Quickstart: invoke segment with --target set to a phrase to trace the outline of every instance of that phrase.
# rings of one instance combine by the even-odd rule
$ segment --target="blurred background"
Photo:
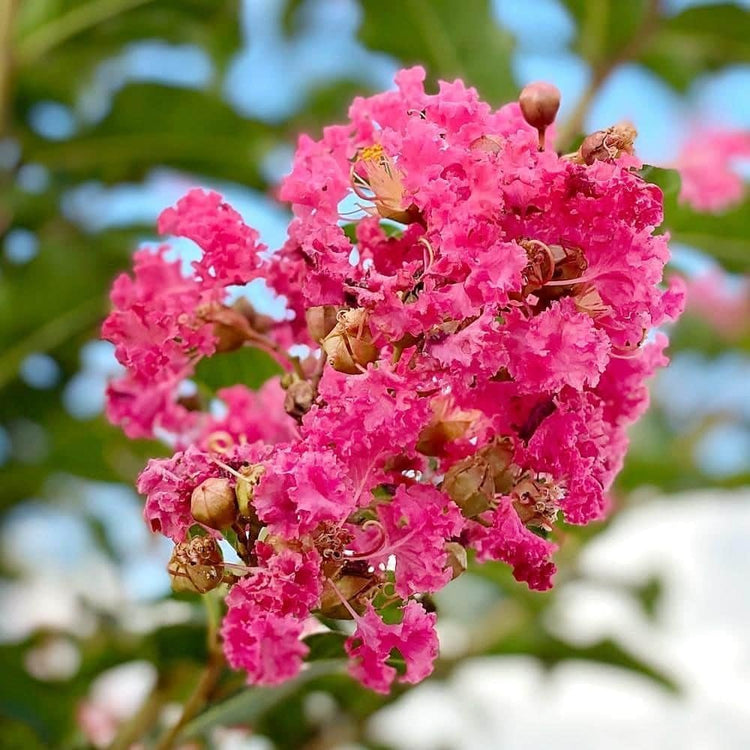
[[[343,119],[352,96],[391,87],[393,73],[405,64],[422,63],[431,78],[461,76],[495,106],[515,98],[525,82],[544,78],[562,90],[562,137],[571,139],[627,118],[639,128],[638,151],[644,162],[666,168],[699,163],[698,174],[748,175],[748,159],[731,160],[702,133],[750,129],[750,3],[635,0],[174,0],[0,0],[0,627],[0,747],[128,747],[138,721],[173,715],[191,689],[205,659],[205,613],[198,600],[171,594],[165,568],[170,545],[147,532],[132,482],[148,456],[165,453],[159,444],[129,441],[101,417],[105,381],[118,370],[109,344],[96,340],[110,283],[140,243],[155,243],[154,218],[192,185],[213,187],[225,195],[273,248],[282,243],[288,214],[274,199],[275,185],[290,165],[296,135]],[[688,312],[670,332],[672,365],[652,383],[653,408],[632,431],[632,449],[615,491],[616,511],[608,522],[567,531],[555,591],[531,594],[500,565],[476,566],[438,595],[442,656],[433,679],[385,698],[367,692],[339,673],[322,647],[319,662],[297,682],[276,690],[243,690],[236,677],[225,680],[217,704],[186,728],[186,748],[403,748],[428,750],[658,748],[737,750],[750,747],[750,344],[750,213],[746,196],[699,213],[673,183],[665,201],[675,257],[668,270],[688,279]]]

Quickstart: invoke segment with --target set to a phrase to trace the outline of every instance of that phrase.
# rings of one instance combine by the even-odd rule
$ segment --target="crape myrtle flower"
[[[665,363],[666,336],[650,333],[682,310],[680,282],[662,285],[668,238],[655,232],[662,219],[662,192],[639,176],[632,126],[621,124],[590,135],[576,154],[558,155],[552,147],[559,92],[536,83],[516,102],[494,110],[460,81],[440,84],[438,94],[425,94],[421,67],[398,72],[395,90],[352,102],[347,123],[326,128],[319,140],[301,135],[292,169],[278,192],[293,212],[285,244],[268,253],[253,230],[216,194],[194,191],[159,218],[161,232],[190,238],[203,252],[187,273],[161,249],[137,253],[134,274],[116,280],[104,335],[113,342],[126,373],[109,388],[108,415],[134,437],[166,434],[179,449],[171,458],[151,460],[139,478],[147,522],[177,544],[169,572],[179,591],[227,590],[221,637],[227,661],[253,684],[278,684],[303,669],[307,635],[335,619],[354,622],[345,646],[352,675],[374,691],[387,692],[394,680],[417,682],[431,673],[439,647],[428,597],[462,573],[471,549],[478,561],[501,560],[530,588],[543,591],[553,585],[559,521],[582,525],[607,514],[610,489],[627,453],[627,428],[648,406],[645,379]],[[218,413],[181,395],[199,360],[247,345],[275,356],[286,372],[254,392],[239,382],[216,392],[225,409]],[[227,304],[228,288],[259,278],[288,301],[284,321],[264,319],[247,302]],[[243,564],[225,563],[218,542],[223,536],[235,549]],[[304,344],[311,353],[303,359],[290,355],[291,344]]]

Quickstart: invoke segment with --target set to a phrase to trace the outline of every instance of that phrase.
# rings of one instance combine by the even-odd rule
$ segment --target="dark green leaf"
[[[729,65],[750,62],[750,36],[747,10],[734,3],[725,3],[719,5],[713,4],[689,8],[674,16],[663,20],[638,58],[641,62],[679,91],[686,91],[697,77]]]
[[[243,384],[253,389],[257,389],[267,380],[273,376],[281,373],[281,369],[275,360],[259,349],[244,347],[233,352],[225,353],[203,360],[198,364],[194,378],[199,384],[207,386],[214,391],[238,383]]]
[[[453,0],[381,0],[377,2],[362,0],[361,6],[364,17],[359,36],[369,48],[389,53],[405,64],[423,64],[432,82],[438,78],[449,80],[460,76],[468,85],[474,85],[485,99],[496,105],[514,98],[518,92],[513,80],[510,62],[514,44],[512,37],[495,22],[489,0],[464,0],[458,3]]]

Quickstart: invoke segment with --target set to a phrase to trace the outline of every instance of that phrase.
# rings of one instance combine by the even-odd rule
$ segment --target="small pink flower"
[[[735,163],[741,159],[750,159],[750,132],[735,130],[715,128],[696,130],[683,145],[674,166],[680,173],[682,180],[680,199],[696,210],[716,213],[727,209],[738,203],[744,195],[744,181],[735,168]]]

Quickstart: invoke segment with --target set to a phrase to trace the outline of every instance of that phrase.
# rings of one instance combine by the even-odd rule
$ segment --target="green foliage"
[[[512,37],[496,23],[493,17],[489,0],[464,0],[459,4],[449,0],[385,0],[370,2],[363,0],[361,4],[364,20],[359,34],[363,41],[370,48],[387,52],[406,64],[422,64],[427,69],[431,81],[441,78],[447,80],[460,77],[477,88],[482,96],[492,103],[499,104],[513,98],[517,92],[511,75],[510,58],[514,45]]]
[[[684,93],[698,76],[750,59],[750,45],[747,32],[747,12],[736,3],[713,4],[688,8],[676,15],[668,16],[660,8],[658,0],[563,0],[576,24],[577,33],[572,48],[591,64],[595,72],[610,69],[615,62],[635,60],[645,66],[678,91]]]

